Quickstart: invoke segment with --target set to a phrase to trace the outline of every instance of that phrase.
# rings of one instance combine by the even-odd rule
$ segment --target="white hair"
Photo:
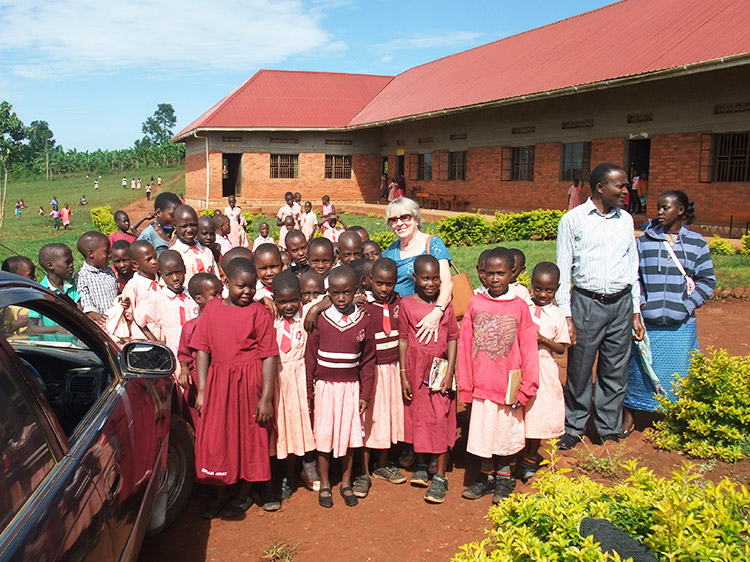
[[[419,230],[422,226],[422,218],[420,208],[417,202],[407,197],[399,197],[389,203],[386,209],[386,217],[392,217],[392,212],[397,216],[404,214],[410,214],[417,222]]]

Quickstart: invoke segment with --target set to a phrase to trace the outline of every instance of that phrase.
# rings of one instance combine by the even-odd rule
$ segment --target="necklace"
[[[679,235],[679,233],[672,233],[667,232],[665,235],[667,239],[667,240],[672,247],[675,245]]]

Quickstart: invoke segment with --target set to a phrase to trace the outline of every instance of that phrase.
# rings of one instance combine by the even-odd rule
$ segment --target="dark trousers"
[[[627,371],[632,339],[632,322],[633,318],[632,301],[629,293],[624,295],[615,302],[606,304],[573,290],[571,297],[571,312],[577,335],[577,343],[568,350],[567,379],[564,392],[566,411],[566,432],[578,436],[583,435],[593,406],[595,426],[600,437],[617,434],[621,431],[622,411],[627,381]],[[592,385],[592,370],[597,358],[596,384]]]

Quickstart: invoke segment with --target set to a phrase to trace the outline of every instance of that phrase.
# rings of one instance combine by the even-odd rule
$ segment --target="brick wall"
[[[185,198],[195,205],[197,201],[205,201],[206,193],[206,184],[205,153],[189,155],[185,157],[185,181],[186,187]],[[217,201],[222,199],[222,153],[217,151],[211,151],[209,154],[209,180],[210,186],[209,199],[213,201]]]

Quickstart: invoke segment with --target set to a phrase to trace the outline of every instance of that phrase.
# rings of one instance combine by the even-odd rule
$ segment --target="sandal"
[[[340,487],[340,494],[344,500],[346,505],[349,507],[355,507],[358,503],[358,498],[354,494],[352,487]],[[349,491],[349,494],[345,493]]]
[[[331,488],[321,488],[318,493],[318,502],[321,507],[328,508],[332,508],[333,504],[332,493]]]
[[[249,496],[235,496],[225,503],[220,512],[221,517],[225,519],[229,519],[238,517],[245,513],[252,505],[254,500]]]
[[[201,513],[201,518],[209,520],[216,518],[221,513],[224,506],[227,500],[224,498],[214,498],[206,507]]]

